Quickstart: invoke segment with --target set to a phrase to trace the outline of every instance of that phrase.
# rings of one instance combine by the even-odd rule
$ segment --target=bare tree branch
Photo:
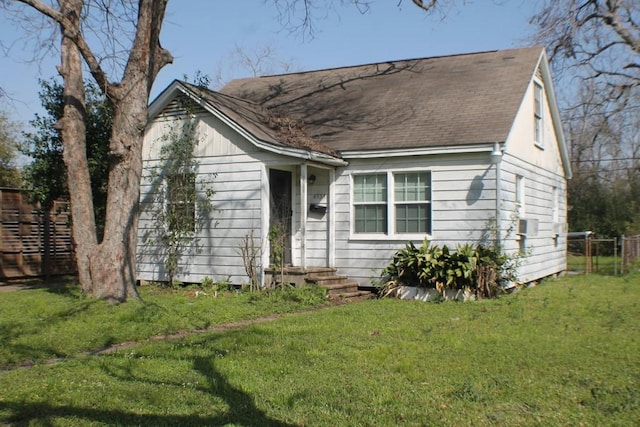
[[[435,7],[438,2],[437,0],[432,0],[426,3],[422,0],[412,0],[413,3],[419,8],[425,11],[430,11]]]

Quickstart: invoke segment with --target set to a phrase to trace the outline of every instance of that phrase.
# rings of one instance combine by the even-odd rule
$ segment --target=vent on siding
[[[535,76],[542,81],[543,77],[542,79],[542,72],[540,67],[538,67],[536,71]]]
[[[187,114],[187,108],[184,107],[189,104],[189,113],[198,115],[207,111],[204,108],[198,104],[196,104],[190,99],[184,96],[180,96],[175,99],[166,106],[162,111],[161,115],[165,117],[174,117],[183,116]]]

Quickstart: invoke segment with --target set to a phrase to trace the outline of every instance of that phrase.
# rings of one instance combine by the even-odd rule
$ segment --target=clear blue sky
[[[165,67],[156,81],[151,95],[152,99],[174,79],[194,75],[197,70],[212,76],[221,71],[228,77],[244,77],[249,73],[229,63],[229,56],[238,45],[250,54],[258,46],[268,45],[275,49],[277,57],[292,63],[296,71],[335,67],[391,60],[434,56],[517,47],[531,44],[532,29],[528,23],[536,2],[521,0],[476,0],[465,5],[459,0],[443,19],[439,14],[427,16],[407,0],[398,7],[399,0],[375,0],[367,14],[361,14],[353,5],[337,6],[335,10],[319,14],[313,39],[304,39],[301,34],[291,34],[283,29],[277,19],[276,10],[269,1],[257,0],[171,0],[169,5],[160,42],[174,54],[174,63]],[[57,56],[48,58],[38,64],[28,64],[23,61],[31,56],[17,44],[7,57],[0,52],[0,85],[13,100],[9,103],[3,102],[0,106],[13,120],[25,123],[33,117],[34,112],[42,112],[37,95],[39,90],[38,79],[48,79],[56,75]],[[16,39],[16,29],[0,15],[0,38],[6,45]]]

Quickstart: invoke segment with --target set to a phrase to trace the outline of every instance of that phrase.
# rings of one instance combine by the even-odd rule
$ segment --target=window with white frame
[[[375,233],[388,235],[395,234],[431,234],[431,175],[429,171],[414,172],[361,174],[353,175],[354,233],[359,234]]]
[[[393,175],[394,183],[394,192],[396,233],[431,233],[431,178],[429,172],[420,172],[418,173],[398,173]]]
[[[354,229],[355,233],[385,233],[387,230],[387,178],[386,174],[371,174],[367,175],[355,175],[353,181],[353,194],[355,217],[355,225]]]
[[[543,146],[543,93],[542,86],[538,83],[534,81],[534,140],[535,144],[541,147]]]

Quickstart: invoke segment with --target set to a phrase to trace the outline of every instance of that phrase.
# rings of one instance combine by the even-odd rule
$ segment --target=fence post
[[[617,261],[618,257],[617,248],[617,242],[618,242],[617,238],[615,238],[613,239],[614,249],[614,276],[617,276]]]
[[[585,274],[590,274],[592,271],[592,251],[591,244],[592,244],[590,235],[586,235],[588,236],[585,236]]]
[[[42,273],[48,281],[51,273],[51,222],[50,211],[42,209],[43,221],[44,228],[43,233],[43,246]]]

